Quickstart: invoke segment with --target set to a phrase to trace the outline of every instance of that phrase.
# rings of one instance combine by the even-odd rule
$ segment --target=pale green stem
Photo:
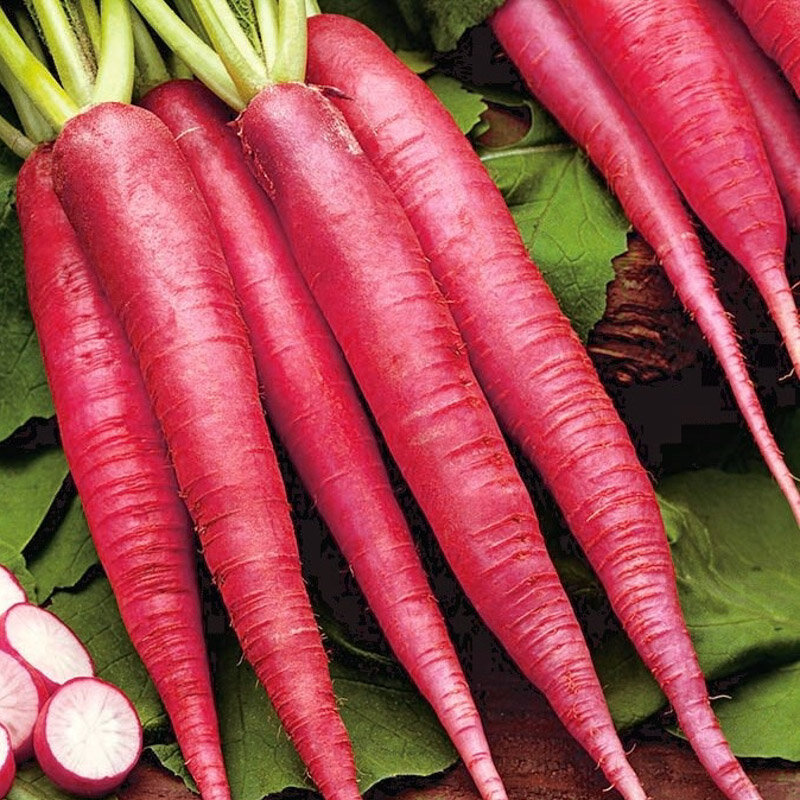
[[[59,0],[32,0],[47,46],[51,54],[59,77],[66,92],[81,106],[90,102],[92,89],[92,78],[90,65],[86,61],[79,42],[72,28],[69,20]]]
[[[263,88],[271,82],[265,63],[259,57],[239,23],[235,15],[225,0],[191,0],[213,44],[241,95],[249,101]]]
[[[211,42],[195,9],[190,0],[173,0],[172,4],[179,15],[198,37],[211,47]]]
[[[130,102],[132,94],[134,74],[134,47],[129,0],[101,0],[101,46],[98,59],[98,71],[92,95],[92,102],[97,103],[113,101]]]
[[[170,80],[170,75],[165,62],[145,23],[136,11],[132,10],[131,15],[135,60],[138,73],[138,94],[141,96],[151,89]]]
[[[16,26],[22,39],[34,55],[45,65],[47,61],[47,57],[35,27],[29,15],[22,10],[18,10],[15,15]]]
[[[168,56],[169,64],[169,71],[172,77],[176,79],[191,79],[195,76],[192,71],[181,58],[171,51]]]
[[[272,74],[274,82],[304,81],[306,68],[307,40],[307,21],[305,0],[281,0],[279,4],[279,20],[280,42]]]
[[[163,0],[133,0],[138,10],[171,50],[175,52],[197,77],[212,91],[231,107],[239,111],[245,109],[246,103],[240,94],[217,53],[193,32]]]
[[[35,148],[35,144],[29,139],[19,130],[4,118],[0,115],[0,140],[13,152],[24,160]]]
[[[278,9],[276,0],[254,0],[256,14],[265,62],[269,72],[273,69],[278,48],[279,33]]]
[[[309,17],[321,14],[322,12],[317,1],[318,0],[305,0],[306,12],[306,16]]]
[[[51,141],[55,138],[56,132],[23,89],[4,62],[0,61],[0,83],[7,92],[10,98],[25,133],[32,141],[37,142]]]
[[[99,12],[95,0],[79,0],[79,6],[88,36],[96,57],[99,55],[101,48],[101,21]]]
[[[79,113],[79,107],[25,44],[0,7],[0,55],[12,74],[16,77],[24,90],[47,119],[57,130],[61,129],[67,120]]]

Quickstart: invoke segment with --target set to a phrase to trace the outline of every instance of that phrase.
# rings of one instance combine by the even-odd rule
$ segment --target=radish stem
[[[96,57],[99,53],[101,48],[101,24],[100,15],[96,4],[94,0],[79,0],[79,6],[82,18],[88,37]]]
[[[98,62],[98,72],[92,95],[92,102],[97,103],[111,101],[129,102],[132,94],[134,71],[134,46],[131,22],[130,8],[128,0],[102,0],[101,23],[101,47]]]
[[[278,9],[276,0],[255,0],[255,8],[265,61],[268,70],[273,70],[278,50],[279,36],[279,26]]]
[[[239,111],[243,110],[246,104],[217,53],[210,47],[162,0],[133,0],[136,8],[172,51],[176,53],[192,72],[228,105]]]
[[[149,30],[139,14],[131,8],[131,20],[135,61],[137,73],[137,94],[141,96],[145,94],[151,89],[170,80],[170,75],[167,66]]]
[[[8,66],[0,59],[0,83],[7,92],[28,138],[35,142],[51,141],[55,135],[55,130],[45,118],[14,76]]]
[[[66,92],[80,105],[88,104],[92,96],[92,69],[87,60],[68,18],[59,0],[32,0],[32,4],[40,23],[43,35],[54,62],[57,73]]]
[[[67,120],[79,113],[79,106],[59,84],[25,44],[1,7],[0,9],[0,52],[5,63],[11,72],[18,80],[24,90],[56,129],[60,130]]]
[[[305,79],[307,42],[307,21],[305,0],[282,0],[279,4],[279,26],[280,36],[273,74],[273,80],[277,83],[295,81],[301,82]]]
[[[0,115],[0,140],[13,152],[24,160],[35,148],[35,144],[18,129],[4,118]]]

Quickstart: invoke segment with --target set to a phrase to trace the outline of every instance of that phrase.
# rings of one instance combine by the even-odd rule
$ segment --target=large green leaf
[[[45,776],[40,768],[33,762],[29,762],[18,768],[16,779],[7,796],[8,800],[75,800],[75,796],[59,789]],[[105,800],[116,800],[116,795],[109,795]]]
[[[571,144],[526,145],[482,153],[482,160],[505,197],[533,259],[539,267],[580,336],[584,338],[604,313],[607,284],[614,276],[611,260],[626,250],[629,224],[617,203],[579,149]]]
[[[413,50],[418,49],[419,45],[418,37],[414,36],[395,5],[389,0],[319,0],[319,4],[323,12],[341,14],[355,18],[375,31],[394,50]]]
[[[439,51],[447,51],[454,48],[465,31],[483,21],[497,8],[501,5],[503,0],[459,0],[455,3],[451,0],[395,0],[409,28],[419,36],[428,35],[435,46]]]
[[[31,452],[20,452],[3,450],[0,454],[0,495],[3,499],[0,517],[0,541],[20,553],[32,538],[44,519],[63,483],[68,471],[63,452],[60,448],[52,447]]]
[[[788,506],[772,480],[761,474],[733,474],[710,469],[678,474],[664,480],[659,488],[675,566],[682,607],[703,671],[712,680],[757,668],[761,669],[800,658],[800,537]],[[622,727],[635,725],[663,707],[665,700],[655,683],[622,636],[610,636],[598,650],[596,661],[615,721]],[[794,746],[800,746],[800,737],[795,737]]]
[[[33,416],[48,417],[55,413],[44,373],[43,365],[26,298],[20,234],[13,203],[15,182],[18,163],[5,148],[0,148],[0,441],[6,438]]]
[[[487,106],[480,93],[467,89],[457,80],[439,73],[435,73],[427,81],[428,85],[450,112],[462,133],[467,134],[480,123],[481,117]]]

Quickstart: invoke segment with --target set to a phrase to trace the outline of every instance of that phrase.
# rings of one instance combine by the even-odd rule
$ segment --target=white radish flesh
[[[12,572],[4,567],[0,566],[0,615],[13,605],[27,602],[27,597],[24,590]]]
[[[10,734],[6,726],[0,725],[0,797],[4,798],[8,793],[14,781],[16,774],[16,764]]]
[[[137,713],[128,698],[116,687],[98,678],[76,678],[59,687],[46,703],[36,724],[34,735],[34,746],[37,759],[44,773],[57,785],[66,791],[86,797],[96,797],[110,792],[122,782],[139,759],[142,746],[142,729]]]
[[[92,661],[84,646],[71,630],[60,619],[50,612],[37,606],[25,603],[12,606],[0,618],[0,648],[20,659],[42,676],[50,691],[74,677],[88,677],[94,674]]]
[[[11,744],[16,761],[21,762],[33,755],[33,730],[40,711],[48,698],[48,691],[42,679],[10,654],[0,651],[0,723],[9,731]]]

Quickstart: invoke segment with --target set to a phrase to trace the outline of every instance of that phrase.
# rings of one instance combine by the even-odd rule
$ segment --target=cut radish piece
[[[88,677],[94,674],[92,661],[84,646],[71,630],[54,614],[33,604],[21,603],[10,607],[0,618],[0,648],[23,661],[26,665],[40,674],[50,692],[70,679],[77,677]]]
[[[11,740],[11,736],[6,726],[0,725],[0,798],[5,798],[13,783],[16,775],[16,766],[15,757]]]
[[[0,723],[8,730],[15,759],[19,762],[26,760],[33,754],[33,730],[40,711],[47,699],[49,693],[43,680],[13,656],[0,650]]]
[[[59,687],[46,703],[36,723],[34,734],[34,746],[37,759],[44,773],[63,790],[86,797],[96,797],[110,792],[124,780],[139,758],[142,747],[142,729],[136,710],[120,689],[98,678],[76,678]]]
[[[13,573],[4,567],[0,566],[0,615],[13,605],[20,603],[25,603],[28,599],[24,590]]]

